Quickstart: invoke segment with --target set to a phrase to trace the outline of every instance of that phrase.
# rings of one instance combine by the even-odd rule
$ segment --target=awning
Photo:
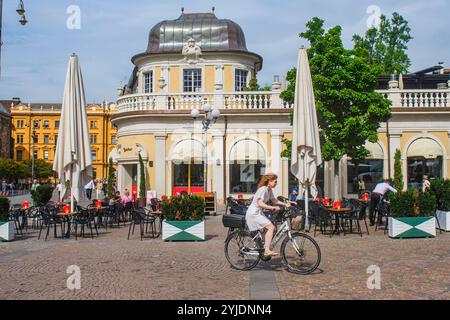
[[[368,157],[368,159],[384,159],[384,154],[382,149],[379,143],[376,143],[366,142],[365,147],[368,151],[369,149],[370,154]]]
[[[176,145],[171,155],[171,160],[176,162],[183,163],[197,163],[201,164],[203,160],[204,156],[204,151],[203,145],[199,142],[195,140],[183,140]]]
[[[249,139],[245,139],[238,142],[234,145],[231,151],[230,156],[230,162],[245,163],[246,161],[250,163],[256,163],[258,160],[264,163],[265,159],[265,153],[263,148],[258,142]]]
[[[437,142],[429,138],[420,138],[412,143],[408,149],[407,153],[407,157],[423,157],[427,159],[431,159],[435,158],[439,156],[443,156],[443,151],[440,146]]]

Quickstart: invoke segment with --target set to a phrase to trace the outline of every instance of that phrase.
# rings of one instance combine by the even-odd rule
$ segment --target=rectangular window
[[[49,158],[49,151],[48,150],[44,150],[44,160],[48,160]]]
[[[183,71],[183,88],[184,92],[197,92],[201,91],[202,84],[201,73],[201,69],[187,69]]]
[[[23,142],[23,135],[17,135],[16,139],[16,143],[18,144],[22,144]]]
[[[96,161],[97,160],[96,157],[97,153],[96,150],[92,150],[91,153],[92,157],[92,161]]]
[[[54,135],[54,141],[55,147],[57,145],[58,135]]]
[[[153,91],[153,73],[154,72],[150,71],[143,74],[143,87],[144,93],[152,93]]]
[[[33,137],[33,141],[34,143],[38,143],[38,135],[33,135],[35,136],[31,136]]]
[[[55,121],[55,128],[58,129],[59,129],[60,123],[60,121]]]
[[[34,150],[33,154],[34,152],[34,159],[38,159],[38,151],[36,150]]]
[[[117,137],[115,136],[111,136],[111,144],[116,144],[117,142]]]
[[[24,126],[24,121],[22,120],[17,120],[17,128],[23,128]]]
[[[49,135],[44,135],[44,144],[49,144]]]
[[[90,128],[93,129],[97,129],[97,121],[90,121]]]
[[[39,128],[39,120],[34,120],[33,123],[33,127],[35,128]]]
[[[43,128],[49,128],[50,127],[49,120],[44,120],[43,123]]]
[[[247,86],[247,80],[248,72],[249,71],[236,69],[235,72],[235,91],[244,91],[246,86]]]
[[[22,161],[23,159],[23,150],[17,150],[16,153],[16,158],[18,161]]]
[[[96,144],[97,142],[97,135],[90,135],[90,143],[92,144]]]

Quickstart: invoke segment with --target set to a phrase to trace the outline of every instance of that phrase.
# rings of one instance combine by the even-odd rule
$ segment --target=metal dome
[[[178,19],[162,21],[153,27],[150,32],[148,45],[146,53],[162,53],[181,52],[183,45],[188,39],[193,38],[201,48],[203,52],[214,51],[239,51],[248,52],[244,34],[240,26],[236,23],[227,19],[218,19],[214,13],[193,13],[189,14],[183,13]]]

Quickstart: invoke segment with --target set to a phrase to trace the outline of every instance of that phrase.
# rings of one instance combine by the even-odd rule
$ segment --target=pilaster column
[[[223,161],[223,155],[224,137],[223,133],[217,132],[212,132],[213,143],[212,158],[213,164],[212,162],[213,174],[213,187],[212,191],[216,192],[217,201],[222,203],[225,198],[224,181],[223,168],[226,164]]]
[[[278,175],[278,183],[275,189],[275,195],[282,195],[282,187],[284,182],[283,180],[282,169],[281,154],[281,150],[282,144],[281,146],[282,135],[280,130],[271,130],[271,158],[270,171]]]
[[[166,142],[167,134],[163,133],[155,134],[155,167],[154,169],[156,181],[156,187],[157,197],[161,197],[161,196],[166,194]]]

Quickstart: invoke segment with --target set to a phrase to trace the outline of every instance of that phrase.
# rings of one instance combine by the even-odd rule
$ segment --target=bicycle
[[[280,250],[282,258],[289,271],[299,274],[307,275],[315,271],[319,266],[321,259],[321,253],[320,248],[316,241],[310,236],[302,232],[291,232],[290,227],[288,222],[288,218],[298,215],[298,210],[292,206],[291,207],[281,211],[279,215],[281,224],[271,242],[271,250],[284,237]],[[230,233],[225,241],[225,247],[224,249],[226,258],[232,267],[238,270],[247,271],[252,269],[257,266],[260,260],[266,261],[270,261],[272,257],[264,256],[264,238],[260,230],[251,232],[246,228],[245,221],[245,217],[241,217],[241,224],[237,230]]]

